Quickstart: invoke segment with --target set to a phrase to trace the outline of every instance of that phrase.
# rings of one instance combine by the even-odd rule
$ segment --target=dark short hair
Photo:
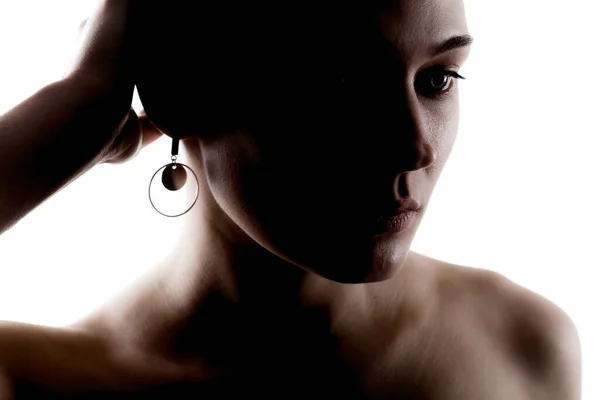
[[[187,118],[202,118],[204,124],[213,129],[229,129],[250,123],[268,111],[274,118],[279,114],[277,98],[293,90],[300,96],[315,96],[309,89],[318,86],[319,79],[333,79],[332,75],[339,74],[340,52],[344,31],[339,25],[341,9],[337,5],[345,3],[338,0],[303,0],[294,2],[282,0],[236,0],[228,1],[144,0],[136,27],[136,48],[141,65],[135,66],[141,100],[153,98],[153,102],[144,103],[150,118],[159,125],[163,122],[169,126],[188,124]],[[160,104],[161,113],[154,112],[154,103]],[[158,114],[166,121],[157,121]]]

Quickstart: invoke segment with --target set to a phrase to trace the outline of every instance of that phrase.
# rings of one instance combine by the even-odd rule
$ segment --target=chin
[[[394,277],[400,269],[400,267],[393,267],[383,270],[379,269],[375,270],[371,269],[363,272],[355,271],[347,272],[349,271],[329,271],[325,272],[314,269],[310,271],[322,277],[335,282],[345,284],[351,284],[372,283],[385,281]]]
[[[322,266],[310,268],[302,268],[334,282],[346,284],[372,283],[385,281],[394,277],[402,268],[408,256],[408,251],[394,251],[391,253],[388,251],[380,250],[373,253],[370,261],[363,258],[364,262],[358,262],[362,258],[357,255],[347,253],[345,259]]]

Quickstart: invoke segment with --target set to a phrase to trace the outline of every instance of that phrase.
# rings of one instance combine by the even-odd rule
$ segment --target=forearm
[[[48,85],[0,117],[0,233],[4,232],[29,212],[78,176],[103,160],[103,153],[114,138],[125,121],[126,112],[120,112],[110,109],[115,103],[108,93],[102,94],[91,85],[71,77]],[[124,120],[110,120],[106,115],[122,115]]]

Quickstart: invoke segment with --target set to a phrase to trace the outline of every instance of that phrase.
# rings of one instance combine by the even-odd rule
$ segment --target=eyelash
[[[461,79],[465,80],[466,78],[454,71],[445,69],[444,65],[428,69],[424,74],[429,78],[417,78],[417,82],[415,84],[417,91],[421,91],[418,86],[422,79],[431,83],[432,76],[435,76],[435,74],[440,74],[447,77],[457,79]],[[449,96],[453,91],[455,84],[450,81],[448,89],[431,94],[425,93],[425,96],[435,99],[442,99]],[[348,78],[342,78],[342,83],[348,84]],[[435,88],[431,91],[434,92]],[[349,80],[352,82],[352,79]]]
[[[464,80],[467,79],[456,72],[451,70],[447,70],[442,67],[438,67],[432,69],[435,74],[441,74],[441,76],[457,79],[462,79]],[[450,85],[448,89],[440,91],[436,91],[436,89],[432,89],[433,94],[426,95],[429,97],[437,99],[441,99],[449,96],[453,91],[455,84],[451,81],[447,84]],[[433,74],[428,74],[428,79],[424,79],[430,83],[431,83],[432,76],[436,76]]]

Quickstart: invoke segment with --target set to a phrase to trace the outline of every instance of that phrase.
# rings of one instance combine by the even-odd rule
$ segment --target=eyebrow
[[[471,45],[474,39],[470,35],[466,34],[464,35],[456,36],[452,37],[444,42],[435,49],[434,53],[434,57],[448,51],[467,46]]]

